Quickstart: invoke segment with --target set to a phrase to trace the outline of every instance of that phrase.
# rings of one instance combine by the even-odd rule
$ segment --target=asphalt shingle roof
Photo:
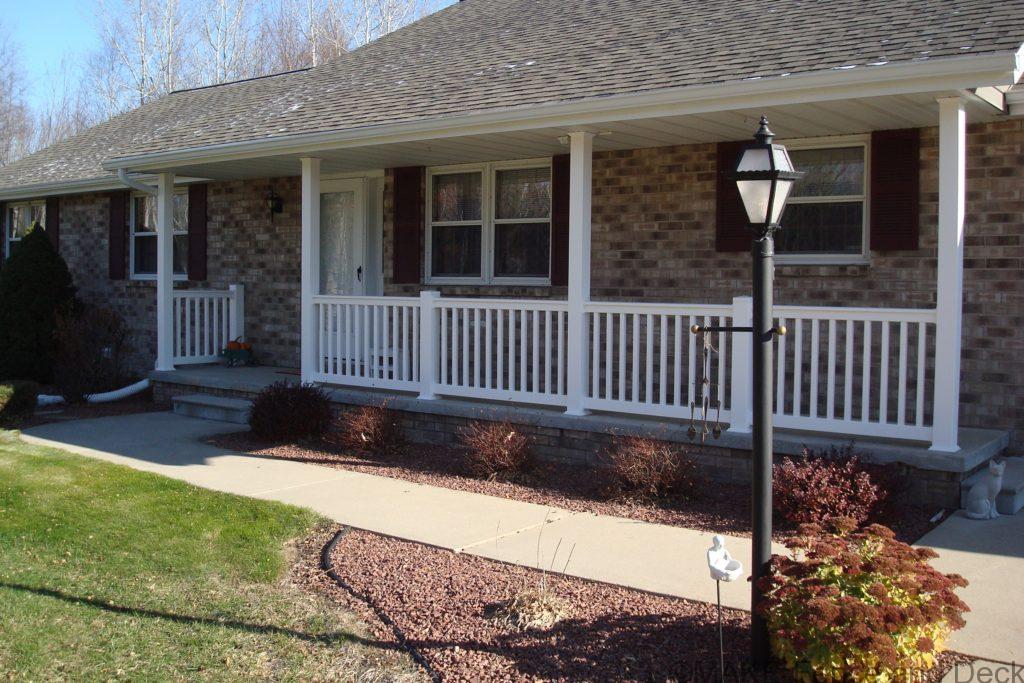
[[[262,103],[270,103],[282,95],[303,72],[300,71],[216,86],[172,93],[101,123],[81,133],[0,168],[0,189],[40,184],[106,179],[114,174],[101,168],[104,161],[170,132],[217,110],[257,110]]]
[[[172,95],[0,171],[0,187],[43,176],[37,157],[49,158],[51,178],[96,171],[99,147],[107,158],[299,134],[334,131],[656,90],[898,62],[1015,51],[1024,43],[1024,0],[776,0],[762,4],[735,0],[464,0],[401,30],[307,72]],[[92,155],[60,166],[60,154],[75,158],[86,146]]]

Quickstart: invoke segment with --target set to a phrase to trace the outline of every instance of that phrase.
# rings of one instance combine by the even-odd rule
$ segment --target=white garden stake
[[[743,567],[741,562],[732,558],[725,546],[724,538],[716,533],[712,538],[713,546],[707,550],[707,560],[711,578],[716,581],[716,587],[718,614],[718,622],[720,653],[720,680],[724,681],[724,650],[720,585],[722,581],[731,582],[743,575]]]

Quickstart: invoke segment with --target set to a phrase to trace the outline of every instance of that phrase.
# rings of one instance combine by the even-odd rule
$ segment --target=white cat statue
[[[988,478],[976,484],[970,489],[965,510],[966,516],[972,519],[996,519],[999,515],[996,508],[996,498],[1002,487],[1003,474],[1005,469],[1005,462],[997,463],[994,459],[989,461],[988,472]]]

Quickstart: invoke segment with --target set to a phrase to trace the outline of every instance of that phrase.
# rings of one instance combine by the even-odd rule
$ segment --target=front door
[[[361,178],[360,179],[330,180],[321,182],[319,241],[319,293],[325,295],[363,295],[365,291],[366,272],[365,253],[365,237],[364,182]]]

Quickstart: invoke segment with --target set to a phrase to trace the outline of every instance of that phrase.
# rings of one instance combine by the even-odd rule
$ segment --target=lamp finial
[[[754,135],[755,140],[760,144],[771,144],[774,138],[774,134],[768,126],[769,123],[766,115],[761,115],[759,123],[759,127],[757,131]]]

